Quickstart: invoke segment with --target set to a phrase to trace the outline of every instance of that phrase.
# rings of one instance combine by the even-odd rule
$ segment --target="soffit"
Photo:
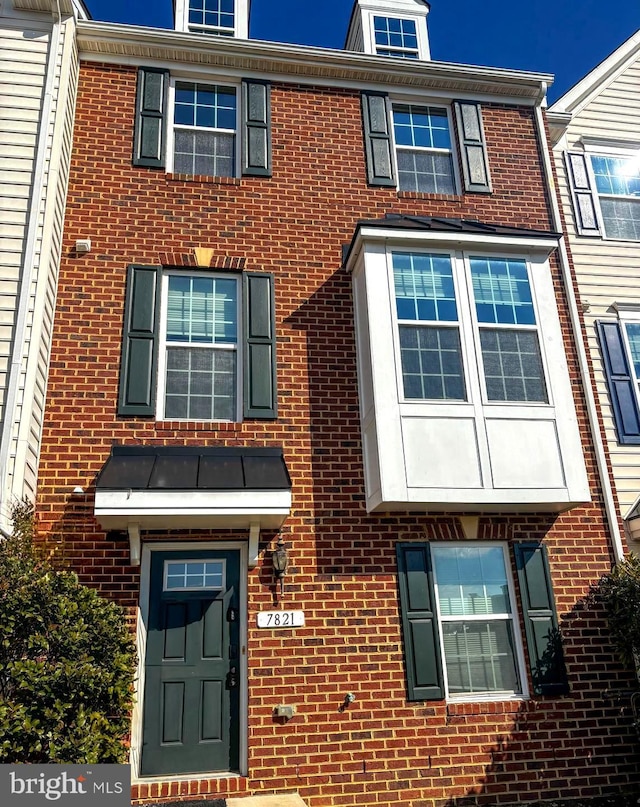
[[[287,78],[319,82],[393,86],[446,91],[454,94],[499,96],[531,104],[539,102],[553,79],[553,75],[440,62],[394,59],[345,51],[249,40],[230,39],[151,28],[81,21],[78,26],[78,42],[81,58],[130,61],[136,64],[161,63],[170,66],[178,61],[183,68],[190,65],[207,66],[238,71],[242,74],[282,75]]]

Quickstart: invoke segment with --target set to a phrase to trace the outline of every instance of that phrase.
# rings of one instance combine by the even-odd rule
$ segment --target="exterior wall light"
[[[285,575],[289,560],[289,556],[282,537],[279,537],[276,548],[272,554],[272,559],[273,571],[275,579],[280,582],[280,588],[281,596],[283,593],[283,579]]]

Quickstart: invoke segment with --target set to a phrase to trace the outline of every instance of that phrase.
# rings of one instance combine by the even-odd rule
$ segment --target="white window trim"
[[[163,593],[183,592],[218,591],[226,589],[226,559],[180,558],[179,560],[175,559],[167,559],[164,562],[163,575]],[[196,563],[204,564],[213,562],[222,566],[221,575],[222,578],[220,586],[198,586],[168,587],[167,583],[170,565]]]
[[[234,347],[222,342],[218,347],[222,349],[235,350],[236,356],[236,407],[235,418],[231,420],[210,419],[205,422],[241,422],[242,418],[243,386],[243,333],[242,310],[242,280],[240,276],[216,272],[210,272],[183,270],[168,270],[163,273],[161,287],[161,306],[160,321],[156,399],[156,420],[161,421],[168,420],[180,422],[193,422],[202,420],[194,418],[165,418],[166,359],[167,343],[166,337],[168,306],[168,277],[173,276],[180,276],[234,279],[237,286],[237,341]]]
[[[517,693],[499,692],[450,694],[444,649],[443,622],[451,620],[442,617],[439,604],[437,576],[434,562],[432,560],[435,597],[435,608],[437,617],[441,659],[446,701],[454,702],[521,701],[529,698],[528,678],[522,636],[522,629],[521,618],[515,593],[515,588],[511,565],[509,547],[506,543],[500,542],[473,541],[460,543],[444,542],[434,542],[430,545],[434,548],[443,547],[453,548],[458,546],[495,547],[499,546],[502,550],[511,609],[511,614],[501,615],[490,615],[497,619],[506,617],[511,621],[514,641],[515,661],[520,681],[522,691]],[[477,619],[488,620],[487,615],[480,615]],[[459,622],[470,617],[460,617]]]
[[[203,33],[214,36],[222,35],[226,38],[233,37],[248,39],[248,4],[249,0],[234,0],[234,29],[225,28],[190,26],[189,19],[189,0],[177,0],[176,5],[176,30],[187,32]]]
[[[406,96],[393,95],[389,98],[390,104],[390,117],[389,126],[395,175],[397,179],[396,186],[398,192],[405,192],[414,193],[400,188],[400,180],[398,168],[398,149],[423,153],[444,154],[450,154],[452,164],[454,189],[453,194],[439,194],[450,196],[461,196],[462,183],[459,168],[459,160],[454,132],[452,103],[439,99],[427,99],[412,95]],[[398,146],[395,139],[394,108],[403,105],[442,109],[446,111],[451,145],[451,149],[435,148]],[[436,192],[427,192],[415,191],[419,193],[438,193]]]
[[[169,84],[167,110],[166,153],[166,173],[174,173],[174,149],[175,137],[174,133],[176,128],[180,129],[227,134],[232,134],[231,130],[203,127],[176,125],[174,119],[176,88],[176,83],[184,82],[212,86],[221,86],[235,89],[236,98],[236,121],[234,134],[234,173],[232,178],[240,177],[241,143],[241,84],[224,78],[220,80],[208,78],[204,80],[201,76],[183,75],[172,76]],[[216,178],[217,174],[211,177]]]
[[[380,7],[381,8],[366,10],[363,28],[365,52],[378,56],[374,30],[374,17],[385,17],[390,19],[411,20],[415,22],[417,38],[417,61],[430,60],[430,52],[425,19],[423,15],[416,15],[401,11]],[[409,52],[409,50],[401,50],[400,53]],[[394,58],[385,55],[380,58]],[[398,58],[405,58],[401,54]],[[414,59],[406,59],[410,62]]]
[[[592,157],[605,157],[629,159],[636,158],[640,164],[640,149],[635,145],[621,145],[603,144],[597,141],[592,142],[584,142],[583,145],[586,158],[586,166],[592,190],[592,196],[595,213],[602,240],[626,243],[639,244],[640,239],[630,239],[607,235],[600,200],[601,198],[612,199],[634,202],[640,206],[640,197],[614,194],[600,194],[597,189],[596,178],[592,163]]]
[[[554,406],[553,392],[543,336],[544,328],[537,300],[535,280],[529,256],[470,248],[465,251],[437,249],[396,244],[387,248],[387,275],[392,318],[398,399],[401,405],[434,406],[460,406],[479,405],[483,407],[531,407],[547,409]],[[400,323],[397,316],[392,256],[394,252],[409,252],[417,254],[437,254],[449,256],[451,260],[456,301],[466,395],[466,400],[444,399],[423,399],[405,398],[404,391],[399,334]],[[547,402],[488,400],[480,340],[480,330],[489,328],[525,330],[537,333],[547,399]],[[470,262],[471,257],[525,261],[536,321],[534,326],[502,324],[478,323],[473,295]],[[449,327],[452,323],[443,322],[442,327]]]
[[[378,13],[372,12],[369,17],[369,24],[371,28],[370,35],[375,55],[383,55],[387,58],[393,58],[397,52],[397,58],[407,58],[411,60],[413,58],[404,54],[415,54],[415,59],[420,60],[421,56],[421,45],[418,20],[412,16],[400,14],[391,14],[383,12]],[[378,17],[388,20],[395,20],[410,21],[414,22],[416,33],[416,48],[388,46],[384,46],[384,49],[392,52],[392,54],[378,54],[378,46],[375,40],[375,18]]]

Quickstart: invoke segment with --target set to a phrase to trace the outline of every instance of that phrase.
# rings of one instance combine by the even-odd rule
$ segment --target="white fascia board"
[[[292,499],[290,490],[266,491],[160,491],[96,490],[94,516],[104,529],[127,529],[130,523],[138,523],[141,529],[195,529],[216,527],[247,528],[256,523],[265,529],[278,529],[290,513]]]
[[[243,40],[178,32],[170,30],[81,20],[78,25],[78,44],[81,59],[97,59],[110,62],[157,63],[170,67],[178,62],[182,68],[190,65],[211,66],[248,71],[256,71],[263,75],[282,75],[299,81],[312,79],[321,84],[326,80],[373,85],[412,86],[417,90],[437,88],[467,95],[493,95],[519,104],[532,105],[539,103],[554,76],[550,74],[441,62],[395,59],[339,50],[253,40]]]
[[[364,244],[383,242],[390,245],[397,243],[405,246],[409,243],[417,244],[424,243],[433,246],[437,244],[446,247],[472,247],[478,249],[485,247],[528,254],[536,253],[549,256],[557,247],[561,236],[551,234],[547,237],[516,236],[476,233],[466,233],[414,230],[407,228],[362,227],[358,229],[346,266],[348,272],[352,270]]]
[[[489,491],[461,489],[438,489],[437,491],[408,488],[408,498],[404,501],[383,501],[378,495],[367,502],[367,511],[380,513],[389,512],[477,512],[488,513],[538,512],[561,513],[590,502],[589,490],[576,492],[583,495],[570,498],[567,488],[551,489],[510,490],[500,489]]]

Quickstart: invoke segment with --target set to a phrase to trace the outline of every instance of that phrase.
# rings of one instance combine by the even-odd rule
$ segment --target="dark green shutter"
[[[414,543],[402,543],[397,545],[398,577],[406,666],[408,701],[444,699],[444,686],[438,627],[435,609],[435,596],[429,544],[420,542]]]
[[[272,419],[277,417],[275,334],[275,315],[274,276],[268,273],[247,273],[243,274],[244,332],[244,417]]]
[[[134,143],[133,164],[141,166],[164,168],[165,160],[166,99],[169,80],[168,71],[151,68],[139,68],[138,78]]]
[[[569,691],[560,631],[556,612],[546,547],[541,543],[523,542],[514,544],[516,563],[523,608],[523,614],[533,686],[535,694],[553,696],[565,694]]]
[[[476,103],[463,101],[456,101],[454,105],[456,116],[459,148],[463,171],[464,187],[466,192],[491,193],[491,187],[487,151],[480,105]]]
[[[256,176],[271,176],[271,132],[270,109],[270,84],[266,82],[250,80],[243,80],[242,85],[243,137],[243,159],[242,174]]]
[[[624,342],[620,323],[613,321],[598,321],[596,325],[603,359],[603,365],[619,444],[640,445],[640,410],[638,404],[636,382],[633,377]]]
[[[582,152],[565,152],[565,162],[569,187],[571,191],[576,230],[579,235],[588,236],[600,236],[601,232],[591,179],[588,168],[588,157]]]
[[[396,183],[394,173],[392,147],[390,133],[390,109],[387,95],[378,93],[362,93],[361,97],[366,159],[369,184],[374,185],[395,187]]]
[[[155,398],[160,287],[161,272],[158,267],[138,266],[130,266],[128,270],[121,364],[118,415],[131,415],[152,416],[155,412]]]

